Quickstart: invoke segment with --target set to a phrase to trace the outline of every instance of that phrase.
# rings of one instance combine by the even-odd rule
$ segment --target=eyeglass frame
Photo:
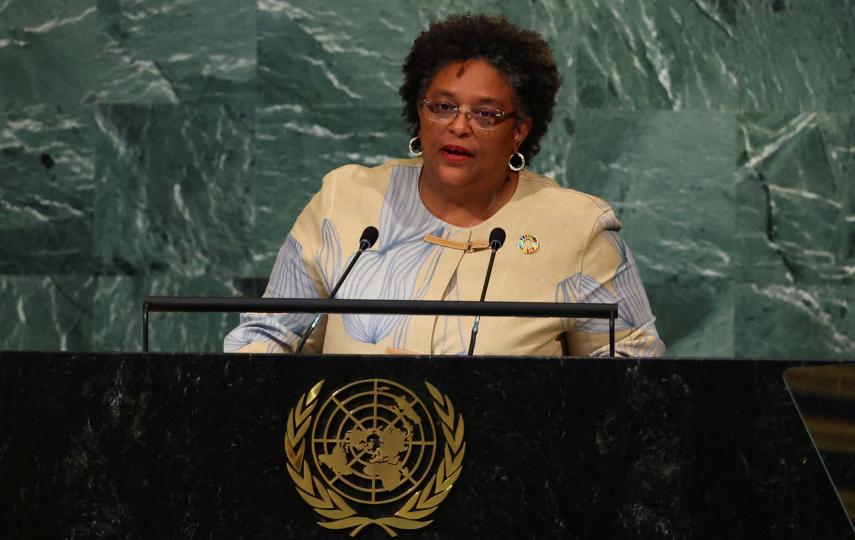
[[[495,111],[495,123],[489,127],[482,126],[476,118],[474,126],[481,130],[490,131],[495,130],[499,123],[511,118],[516,119],[522,118],[514,111],[505,112],[498,108],[488,107],[480,107],[481,110],[485,110]],[[425,116],[428,120],[439,123],[451,123],[462,112],[464,113],[468,122],[472,120],[473,116],[473,111],[471,106],[466,106],[468,110],[463,110],[460,105],[454,104],[454,114],[445,120],[432,118],[429,116],[430,112],[426,112]],[[419,101],[419,107],[429,108],[430,104],[440,104],[426,98]],[[448,101],[449,106],[454,103]]]

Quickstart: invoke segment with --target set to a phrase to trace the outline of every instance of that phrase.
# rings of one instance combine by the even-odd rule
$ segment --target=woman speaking
[[[549,46],[540,36],[496,17],[464,15],[433,24],[416,39],[403,66],[403,114],[413,133],[408,146],[413,159],[394,160],[372,169],[349,164],[326,175],[321,189],[301,213],[278,254],[264,297],[327,298],[355,252],[362,230],[369,225],[379,228],[379,239],[358,260],[334,297],[391,300],[479,300],[490,255],[488,236],[498,226],[508,232],[507,246],[497,252],[486,300],[495,301],[540,302],[603,302],[619,304],[616,353],[629,356],[660,356],[665,352],[631,253],[619,235],[620,224],[609,205],[595,197],[559,187],[555,181],[527,171],[551,119],[560,80]],[[302,349],[325,353],[466,354],[474,318],[347,314],[326,316]],[[596,356],[608,354],[608,323],[597,319],[489,318],[481,320],[475,354]],[[226,352],[294,352],[315,317],[311,314],[246,314],[225,339]]]

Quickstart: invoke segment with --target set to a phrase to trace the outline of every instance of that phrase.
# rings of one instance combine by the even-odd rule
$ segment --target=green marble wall
[[[689,0],[457,1],[420,2],[237,0],[0,0],[0,329],[0,349],[139,350],[141,297],[147,294],[241,296],[261,292],[280,243],[325,172],[347,162],[374,164],[406,153],[397,95],[400,64],[414,36],[432,20],[461,11],[500,13],[543,34],[552,44],[564,78],[555,119],[533,169],[612,202],[624,223],[671,356],[855,357],[855,286],[855,4],[847,0]],[[155,350],[217,350],[235,316],[154,314],[151,341]]]

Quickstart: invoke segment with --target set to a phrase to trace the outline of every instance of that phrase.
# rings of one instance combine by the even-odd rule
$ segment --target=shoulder
[[[422,164],[421,159],[391,159],[377,166],[368,166],[356,164],[347,164],[333,170],[325,176],[325,181],[328,179],[337,180],[347,180],[351,179],[356,180],[388,178],[395,170],[400,168],[417,170],[421,168]]]
[[[347,164],[333,170],[326,175],[323,180],[324,188],[329,189],[365,188],[384,189],[395,172],[408,172],[417,174],[422,165],[421,159],[392,159],[376,166],[368,166],[356,164]]]
[[[599,197],[569,188],[562,187],[553,179],[525,170],[520,176],[520,187],[523,191],[522,200],[528,200],[539,209],[555,214],[555,218],[559,220],[572,219],[575,223],[588,222],[608,221],[608,216],[615,216],[610,204]]]

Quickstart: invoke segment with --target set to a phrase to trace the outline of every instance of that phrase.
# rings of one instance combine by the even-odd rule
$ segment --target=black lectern
[[[402,538],[852,538],[852,527],[783,381],[784,370],[805,363],[780,361],[314,356],[147,354],[88,354],[7,352],[0,354],[0,497],[3,507],[0,535],[5,538],[341,538],[386,538],[395,533]]]

